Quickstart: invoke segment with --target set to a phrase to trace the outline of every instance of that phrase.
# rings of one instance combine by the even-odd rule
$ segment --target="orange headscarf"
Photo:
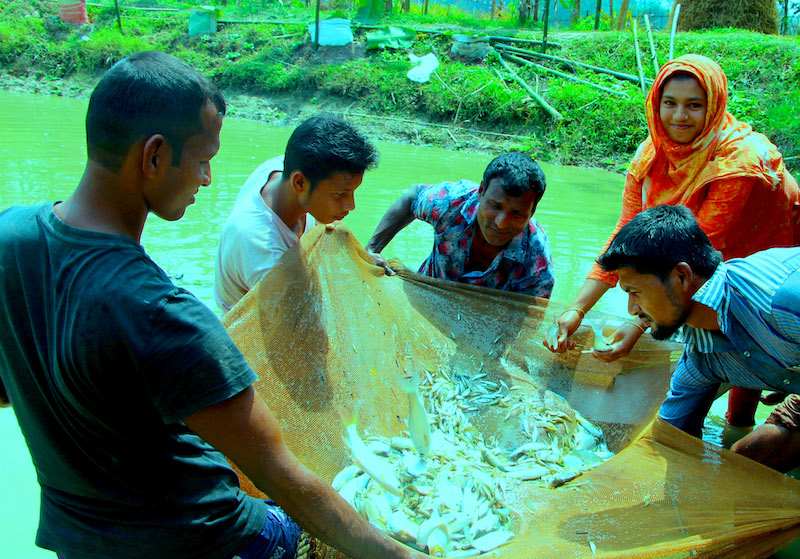
[[[650,135],[639,147],[628,169],[620,219],[602,251],[607,249],[617,232],[639,212],[659,204],[685,205],[693,212],[715,248],[721,251],[725,259],[741,257],[772,247],[797,245],[800,234],[800,191],[794,178],[785,167],[781,154],[765,135],[753,131],[751,126],[736,119],[727,112],[727,79],[718,64],[706,57],[692,54],[682,56],[663,65],[646,99],[646,112]],[[678,71],[688,72],[696,78],[707,94],[706,119],[700,135],[688,144],[679,144],[669,138],[660,118],[660,98],[665,83]],[[617,283],[617,273],[604,271],[596,262],[588,277],[613,285]]]
[[[646,102],[646,114],[650,136],[640,146],[628,170],[637,180],[642,181],[650,172],[659,156],[667,158],[666,175],[651,176],[647,206],[657,205],[661,196],[675,200],[677,193],[681,193],[680,200],[686,200],[696,191],[712,181],[737,177],[754,177],[775,188],[786,179],[796,183],[790,173],[786,171],[781,154],[765,135],[753,131],[749,124],[739,121],[726,111],[728,96],[727,79],[722,69],[716,62],[702,55],[688,54],[668,62],[662,67],[649,91]],[[679,144],[668,137],[660,118],[660,98],[664,85],[673,74],[681,71],[693,74],[707,94],[707,109],[704,128],[699,136],[690,144]]]

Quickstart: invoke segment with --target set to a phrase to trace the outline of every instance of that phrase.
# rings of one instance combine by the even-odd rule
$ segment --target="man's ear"
[[[679,262],[673,270],[673,274],[675,281],[679,283],[683,287],[687,287],[693,284],[695,274],[690,265],[685,262]]]
[[[145,142],[142,148],[142,171],[147,178],[155,178],[159,173],[171,166],[172,151],[168,143],[162,135],[157,134],[148,138]]]
[[[483,180],[479,183],[478,195],[479,199],[482,195],[485,189]]]
[[[531,207],[530,214],[528,219],[532,218],[537,208],[539,201],[537,200]]]
[[[296,194],[300,194],[310,186],[310,182],[304,174],[300,171],[293,171],[290,175],[290,181],[292,188]]]

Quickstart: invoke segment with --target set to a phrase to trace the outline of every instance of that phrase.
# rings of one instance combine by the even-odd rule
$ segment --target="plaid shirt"
[[[742,259],[734,259],[720,264],[712,276],[693,296],[693,300],[716,311],[721,332],[684,326],[681,332],[685,346],[683,354],[672,377],[670,389],[659,413],[662,418],[681,428],[693,410],[723,383],[754,389],[769,389],[793,393],[800,393],[800,340],[800,248],[781,248],[767,250]]]
[[[434,185],[422,185],[412,205],[412,210],[416,218],[430,223],[434,228],[434,244],[432,253],[421,266],[419,273],[432,277],[542,297],[549,298],[555,283],[549,243],[545,232],[535,218],[531,217],[526,229],[514,238],[485,271],[464,272],[469,255],[473,236],[478,229],[476,218],[478,207],[478,184],[467,180],[455,182],[445,182]]]

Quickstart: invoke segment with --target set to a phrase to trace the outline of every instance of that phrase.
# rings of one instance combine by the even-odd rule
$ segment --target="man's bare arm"
[[[354,558],[413,559],[428,557],[382,534],[365,520],[325,481],[300,463],[286,446],[275,416],[251,386],[232,398],[198,412],[184,420],[188,427],[234,462],[250,479],[261,490],[277,503],[307,532]]]
[[[375,231],[366,246],[367,250],[374,253],[380,253],[389,243],[394,237],[398,233],[415,220],[411,207],[421,185],[415,185],[409,189],[397,200],[392,204],[378,224]]]

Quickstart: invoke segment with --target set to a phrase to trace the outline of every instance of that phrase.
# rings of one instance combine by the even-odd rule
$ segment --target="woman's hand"
[[[628,321],[619,326],[613,335],[610,343],[611,349],[607,351],[600,351],[594,350],[592,353],[594,357],[601,361],[609,363],[626,356],[630,353],[638,340],[643,334],[643,329],[636,323]]]

